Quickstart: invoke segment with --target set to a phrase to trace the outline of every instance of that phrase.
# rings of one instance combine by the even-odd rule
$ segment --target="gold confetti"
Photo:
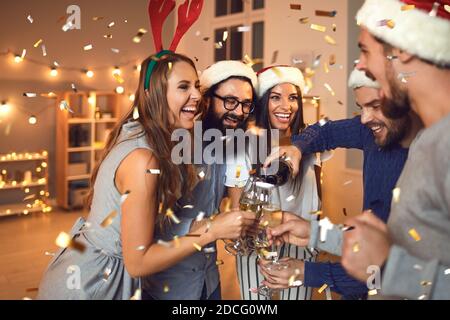
[[[417,242],[421,240],[421,238],[418,232],[413,228],[408,231],[408,232],[411,237]]]
[[[332,31],[335,32],[336,32],[337,28],[337,25],[336,24],[332,24]]]
[[[35,49],[36,48],[44,41],[41,39],[39,39],[34,45]]]
[[[170,290],[169,286],[166,284],[165,283],[163,290],[164,293],[168,293]]]
[[[319,210],[320,211],[313,211],[309,213],[312,215],[318,215],[319,216],[323,214],[323,212]]]
[[[112,34],[105,34],[103,37],[107,39],[112,39],[113,35],[112,37]]]
[[[112,269],[110,268],[105,268],[104,272],[103,273],[103,280],[106,281],[108,280],[110,275],[112,271]]]
[[[236,169],[236,173],[235,176],[236,178],[240,178],[241,172],[241,167],[239,164]]]
[[[215,49],[221,49],[223,47],[223,43],[220,41],[218,42],[216,42],[215,45]]]
[[[160,169],[147,169],[147,171],[145,172],[152,174],[158,175],[161,174]]]
[[[108,28],[112,28],[115,24],[115,22],[112,22],[108,24]]]
[[[290,277],[288,281],[288,286],[291,287],[292,287],[294,282],[295,282],[296,276],[295,274],[291,276]]]
[[[293,195],[291,195],[287,197],[286,200],[288,202],[289,202],[295,199],[295,196]]]
[[[223,34],[222,41],[225,42],[226,42],[226,41],[228,38],[228,31],[224,31]]]
[[[137,106],[135,106],[133,110],[133,119],[135,120],[139,119],[140,115],[139,117],[139,111]]]
[[[180,222],[180,220],[178,218],[170,208],[166,211],[166,216],[168,216],[174,223],[179,224]]]
[[[408,11],[414,9],[415,9],[415,5],[404,5],[402,6],[401,7],[401,11]]]
[[[299,21],[300,23],[305,24],[309,23],[309,17],[302,17],[304,18],[300,18]]]
[[[100,16],[95,16],[91,19],[94,21],[97,21],[102,20],[105,18]]]
[[[293,10],[300,10],[302,9],[302,5],[300,4],[290,4],[290,9]]]
[[[109,225],[113,223],[114,218],[117,216],[117,212],[114,210],[102,221],[100,225],[104,228],[108,227]]]
[[[322,32],[326,32],[326,27],[321,25],[315,24],[311,24],[310,27],[313,30]]]
[[[331,17],[335,17],[337,15],[337,11],[336,10],[330,11],[316,10],[315,13],[316,16]]]
[[[318,293],[321,294],[324,290],[328,288],[328,285],[327,284],[323,284],[318,290]]]
[[[27,201],[35,198],[36,196],[36,194],[31,194],[33,195],[26,196],[23,200],[23,201]]]
[[[141,289],[136,289],[135,293],[134,294],[130,299],[131,300],[141,300],[142,298],[142,293]]]
[[[61,248],[69,248],[69,247],[81,252],[84,252],[85,248],[85,245],[72,239],[72,237],[68,234],[64,232],[61,232],[57,237],[55,241],[56,245]]]
[[[331,36],[327,35],[325,36],[325,40],[328,44],[332,45],[336,45],[336,42]]]
[[[392,192],[393,194],[393,199],[394,203],[398,203],[400,199],[400,195],[401,191],[400,188],[396,187],[398,188],[394,188]]]
[[[421,281],[421,286],[429,286],[433,283],[432,282],[428,281]]]
[[[368,295],[371,296],[377,295],[378,293],[377,289],[373,289],[373,290],[368,291]]]
[[[168,67],[169,73],[172,69],[172,65],[173,66],[172,62],[168,62]]]
[[[87,44],[89,45],[85,45],[83,48],[84,51],[88,51],[93,49],[93,45],[91,44]]]
[[[336,95],[334,91],[331,86],[327,83],[324,84],[324,85],[327,90],[329,91],[332,96],[335,96]]]
[[[138,43],[140,43],[142,39],[142,38],[147,32],[147,30],[142,28],[140,28],[136,36],[135,37],[134,35],[133,42]]]
[[[28,14],[27,19],[29,22],[30,23],[32,24],[34,21],[31,15],[29,15]]]
[[[356,253],[360,251],[360,246],[358,242],[357,242],[353,244],[352,249],[353,253]]]
[[[114,74],[113,75],[113,76],[117,83],[118,82],[119,84],[123,84],[125,81],[120,74],[116,73]]]
[[[330,70],[329,69],[328,63],[326,61],[324,64],[324,69],[325,73],[329,73]]]
[[[202,251],[202,247],[198,244],[197,243],[193,243],[194,248],[198,250],[198,251]]]
[[[222,260],[217,260],[216,263],[217,266],[225,264],[224,263],[224,261]]]
[[[205,175],[204,171],[202,171],[198,173],[198,177],[201,179],[205,179],[204,178],[206,174]]]
[[[393,20],[387,19],[383,19],[385,20],[381,20],[378,22],[378,26],[383,27],[381,26],[386,26],[392,29],[395,27],[395,22]]]

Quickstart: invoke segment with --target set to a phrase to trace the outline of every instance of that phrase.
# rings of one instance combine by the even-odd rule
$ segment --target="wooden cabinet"
[[[113,93],[91,92],[65,92],[58,97],[57,101],[56,144],[56,165],[57,169],[56,176],[57,182],[56,189],[57,205],[65,209],[73,209],[82,206],[82,199],[88,191],[91,174],[103,150],[108,135],[118,120],[120,95]]]

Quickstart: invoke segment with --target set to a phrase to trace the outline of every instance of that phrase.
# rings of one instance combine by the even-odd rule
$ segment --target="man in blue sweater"
[[[418,117],[410,114],[395,120],[389,120],[381,113],[381,101],[378,84],[367,77],[364,72],[355,69],[350,76],[349,86],[353,88],[358,107],[362,110],[362,116],[347,120],[329,121],[324,124],[316,124],[307,128],[299,135],[292,138],[293,144],[301,151],[302,155],[338,148],[353,148],[362,150],[364,154],[363,179],[364,191],[363,210],[371,210],[381,219],[386,222],[389,216],[392,192],[399,177],[407,158],[409,145],[421,127]],[[300,277],[296,277],[307,287],[320,287],[325,284],[332,290],[342,295],[343,299],[360,299],[366,297],[368,290],[367,285],[349,276],[340,263],[333,263],[305,262],[298,260],[289,261],[290,268],[283,270],[270,270],[264,267],[265,263],[261,262],[262,272],[266,277],[266,285],[276,288],[288,287],[290,278],[297,268],[300,272]]]

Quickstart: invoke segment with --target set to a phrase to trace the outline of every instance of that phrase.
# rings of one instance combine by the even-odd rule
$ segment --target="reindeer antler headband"
[[[168,50],[163,50],[162,41],[162,31],[163,25],[168,16],[174,9],[176,5],[176,0],[150,0],[149,3],[148,10],[155,48],[157,52],[156,56],[158,59],[170,53],[175,51],[181,39],[200,16],[203,5],[203,0],[186,0],[178,9],[178,25],[172,42]],[[149,89],[151,76],[157,62],[156,58],[150,62],[147,67],[144,87],[145,91]]]

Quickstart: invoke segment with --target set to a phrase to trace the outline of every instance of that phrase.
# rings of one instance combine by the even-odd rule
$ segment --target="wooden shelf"
[[[32,154],[28,154],[31,156],[27,157],[26,155],[22,155],[24,156],[20,158],[17,156],[14,158],[7,158],[7,155],[2,154],[1,156],[0,154],[0,163],[15,162],[34,161],[40,161],[47,160],[47,156],[46,156],[39,154],[40,155]]]
[[[49,207],[47,206],[42,206],[42,205],[30,208],[26,208],[28,207],[23,203],[13,203],[15,204],[0,205],[0,216],[8,216],[20,214],[27,214],[35,212],[43,212],[46,207]]]
[[[79,92],[76,94],[70,91],[60,93],[56,102],[57,106],[56,116],[57,120],[56,125],[56,195],[58,206],[65,209],[70,209],[74,205],[70,199],[71,190],[80,187],[90,180],[91,174],[97,160],[99,151],[104,149],[104,141],[108,132],[120,117],[120,104],[122,96],[114,93],[106,92]],[[75,142],[75,138],[81,138],[71,136],[71,128],[78,123],[83,129],[79,131],[85,131],[87,136],[82,139],[90,146],[76,147],[70,147],[71,143]],[[89,171],[85,174],[79,175],[69,175],[69,163],[80,163],[85,162]],[[65,110],[59,109],[59,103],[63,100],[67,101],[75,114],[70,114]],[[112,118],[101,118],[101,114],[108,114]],[[96,119],[97,112],[100,112],[100,117]],[[73,181],[82,182],[74,184]]]
[[[84,175],[68,176],[67,177],[67,181],[83,180],[90,179],[91,175],[89,174],[84,174]]]
[[[6,190],[17,189],[35,187],[41,186],[45,186],[46,184],[46,180],[41,182],[35,181],[25,184],[21,183],[17,183],[16,185],[11,184],[13,183],[8,183],[2,186],[1,182],[0,185],[0,190]]]

